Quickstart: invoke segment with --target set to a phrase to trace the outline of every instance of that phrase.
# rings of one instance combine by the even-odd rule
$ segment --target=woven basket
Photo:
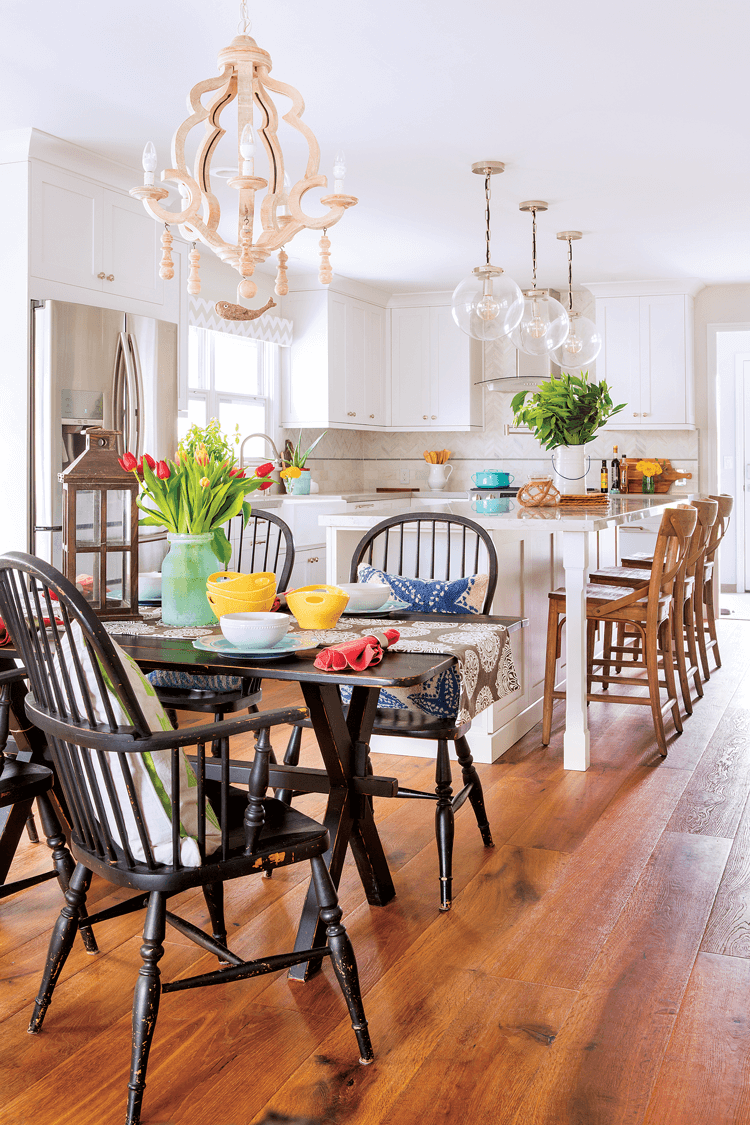
[[[555,506],[559,497],[559,493],[551,477],[542,477],[540,478],[532,478],[519,489],[516,498],[518,503],[526,507],[538,507]]]

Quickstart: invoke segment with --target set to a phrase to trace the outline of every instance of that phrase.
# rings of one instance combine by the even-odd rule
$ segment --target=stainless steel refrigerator
[[[32,412],[30,504],[30,540],[32,552],[60,567],[62,559],[62,488],[57,476],[84,450],[84,430],[93,424],[121,431],[120,448],[140,457],[145,451],[157,459],[173,457],[177,442],[177,325],[147,317],[82,305],[49,300],[32,303]],[[164,553],[158,533],[142,537],[141,569],[155,569]]]

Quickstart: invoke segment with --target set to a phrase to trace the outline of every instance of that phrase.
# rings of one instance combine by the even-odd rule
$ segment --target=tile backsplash
[[[505,434],[504,426],[512,424],[511,401],[514,393],[485,390],[485,427],[481,432],[375,432],[332,430],[327,433],[308,462],[322,491],[373,491],[376,487],[407,486],[402,477],[408,471],[408,486],[426,489],[428,468],[423,456],[423,450],[450,448],[453,472],[446,490],[463,491],[472,487],[471,474],[484,469],[503,469],[522,483],[531,476],[552,474],[551,456],[530,434]],[[601,459],[611,460],[613,445],[617,443],[620,457],[669,457],[674,468],[693,474],[690,483],[683,489],[673,485],[672,492],[689,491],[698,484],[699,436],[698,430],[617,430],[615,422],[586,447],[590,460],[586,486],[598,488]],[[515,349],[508,338],[485,345],[485,379],[515,375]],[[594,304],[590,294],[575,291],[573,309],[593,318]],[[305,437],[311,444],[321,431],[304,430]]]

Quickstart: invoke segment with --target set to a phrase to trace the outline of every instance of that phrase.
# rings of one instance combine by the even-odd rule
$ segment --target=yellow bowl
[[[254,593],[267,595],[271,586],[275,594],[276,585],[276,575],[272,572],[239,573],[226,571],[213,573],[207,580],[207,587],[223,594],[229,594],[234,596],[240,593]]]
[[[340,587],[325,585],[316,585],[299,588],[286,594],[287,602],[301,629],[329,629],[335,626],[350,598]]]
[[[253,612],[270,612],[275,599],[275,588],[261,597],[256,595],[246,596],[239,594],[235,596],[220,593],[213,589],[207,589],[207,600],[218,620],[224,613]]]

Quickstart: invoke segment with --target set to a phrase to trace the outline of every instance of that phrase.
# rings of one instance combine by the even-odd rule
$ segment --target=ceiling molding
[[[693,297],[701,290],[707,286],[705,281],[695,278],[672,279],[637,281],[623,281],[582,283],[596,297],[675,295],[685,295]]]

